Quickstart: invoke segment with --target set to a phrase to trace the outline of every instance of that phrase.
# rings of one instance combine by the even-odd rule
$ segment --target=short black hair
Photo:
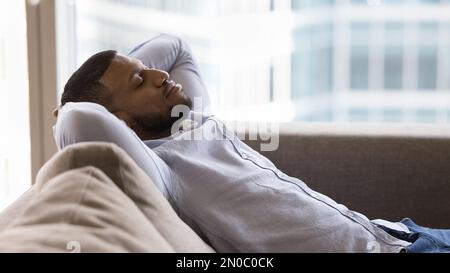
[[[69,102],[91,102],[100,104],[106,107],[110,96],[108,96],[107,89],[100,81],[100,80],[110,65],[112,61],[117,54],[117,51],[111,50],[106,50],[98,53],[90,57],[70,78],[66,84],[61,99],[61,106],[63,106]]]

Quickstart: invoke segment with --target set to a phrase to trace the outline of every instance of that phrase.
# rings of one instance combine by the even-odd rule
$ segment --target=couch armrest
[[[450,156],[450,126],[369,125],[307,124],[289,123],[291,124],[280,124],[279,147],[276,151],[261,153],[273,161],[276,166],[287,174],[299,178],[315,190],[325,194],[355,211],[361,212],[372,219],[379,218],[395,221],[408,217],[425,226],[450,228]],[[247,144],[259,151],[261,141],[244,140]],[[246,133],[252,132],[251,126],[239,125],[241,134],[245,128]]]

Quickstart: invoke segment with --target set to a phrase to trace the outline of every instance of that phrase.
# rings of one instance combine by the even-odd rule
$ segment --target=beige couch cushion
[[[0,251],[66,251],[71,247],[81,247],[81,251],[90,252],[213,252],[213,249],[200,239],[176,214],[170,205],[147,176],[129,157],[123,150],[113,144],[103,143],[85,143],[70,146],[53,157],[39,172],[35,186],[36,194],[22,205],[27,209],[18,210],[18,215],[10,214],[9,224],[0,231]],[[14,207],[21,207],[14,203]]]
[[[33,200],[31,199],[35,198],[35,196],[37,193],[36,187],[32,187],[29,189],[24,193],[13,203],[5,209],[0,213],[0,232],[1,232],[5,229],[11,224],[12,220],[23,213],[27,207],[26,204],[27,204]]]
[[[126,195],[122,194],[120,189],[99,169],[92,167],[87,167],[66,172],[48,181],[39,185],[39,193],[27,205],[27,209],[12,222],[0,235],[0,251],[15,252],[67,252],[71,251],[94,252],[173,252],[173,249]]]

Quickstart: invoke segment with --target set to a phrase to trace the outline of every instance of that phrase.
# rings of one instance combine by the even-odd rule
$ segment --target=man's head
[[[163,71],[146,67],[141,61],[118,54],[114,51],[105,51],[96,54],[90,58],[74,73],[65,86],[61,101],[62,106],[69,102],[94,102],[102,105],[118,117],[126,122],[141,138],[146,139],[167,135],[172,125],[179,118],[171,117],[171,110],[177,105],[183,105],[192,106],[192,102],[184,93],[181,85],[177,84],[169,79],[169,74]]]

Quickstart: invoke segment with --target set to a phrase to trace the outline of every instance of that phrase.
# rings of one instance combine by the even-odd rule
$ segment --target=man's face
[[[101,81],[110,91],[112,95],[111,105],[109,110],[124,120],[135,129],[142,131],[158,133],[170,128],[177,118],[171,118],[171,111],[174,106],[182,104],[191,107],[192,102],[184,93],[181,85],[169,80],[169,73],[160,70],[148,68],[139,60],[118,54],[113,60],[111,64],[103,76]]]

